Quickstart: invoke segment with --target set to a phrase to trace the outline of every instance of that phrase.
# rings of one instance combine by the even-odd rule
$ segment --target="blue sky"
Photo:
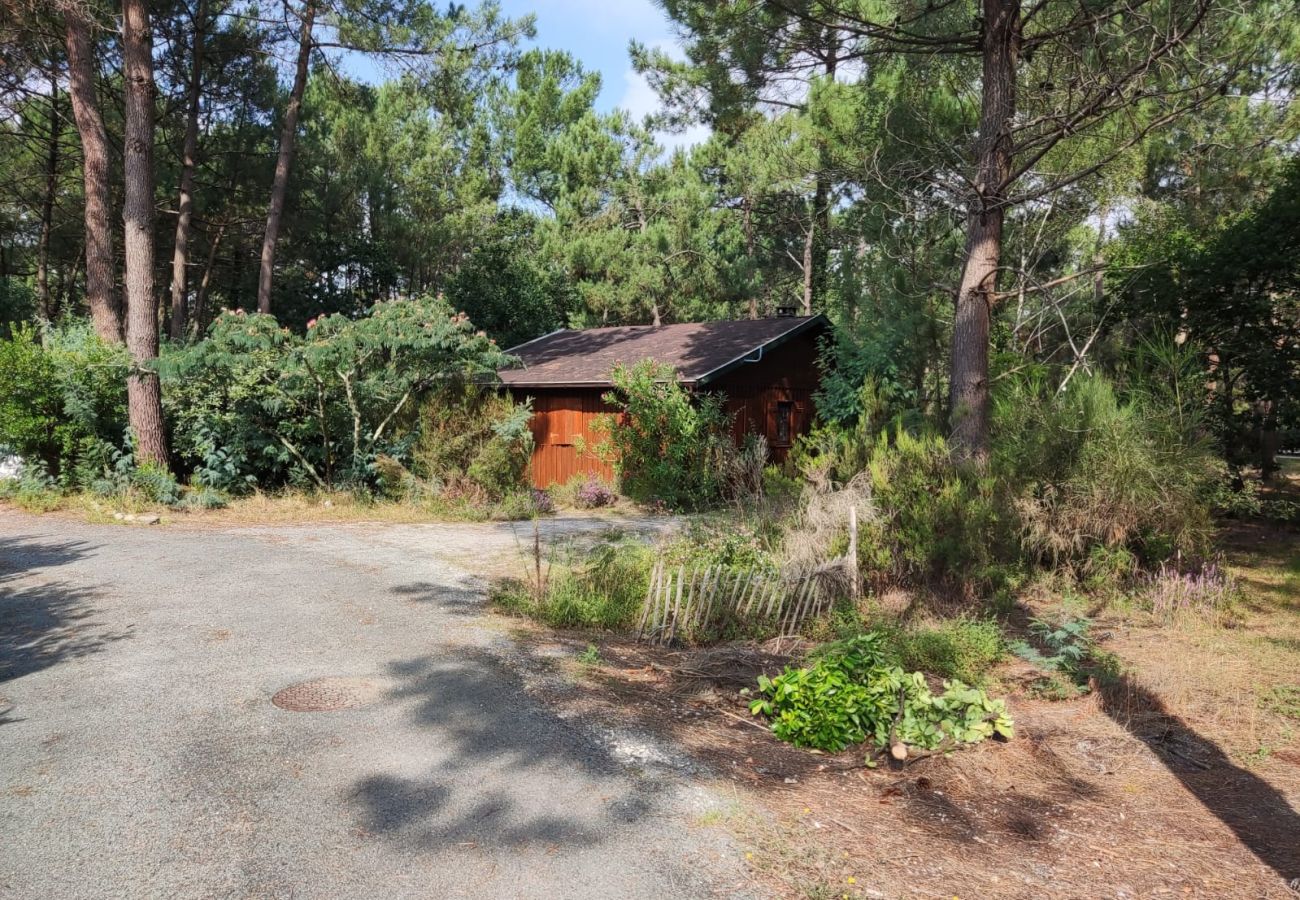
[[[536,18],[536,37],[530,45],[570,51],[588,70],[597,71],[602,75],[602,88],[597,105],[601,112],[623,107],[638,120],[659,108],[658,98],[645,80],[633,72],[628,54],[629,41],[636,39],[647,45],[672,51],[679,47],[666,14],[651,0],[499,0],[503,13],[513,18],[533,13]],[[660,143],[670,148],[702,141],[708,134],[701,126],[678,135],[660,134]],[[371,64],[355,61],[349,68],[362,78],[375,77],[379,70]]]
[[[664,13],[650,0],[501,0],[502,12],[512,17],[535,13],[537,30],[535,45],[569,51],[589,69],[599,71],[602,76],[602,90],[599,101],[602,112],[620,105],[639,116],[651,111],[655,103],[654,93],[632,70],[627,51],[628,43],[634,39],[650,45],[674,44],[670,25]]]

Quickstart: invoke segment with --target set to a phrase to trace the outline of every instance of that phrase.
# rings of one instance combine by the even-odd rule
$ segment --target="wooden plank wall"
[[[818,346],[812,336],[801,336],[764,355],[760,361],[744,365],[714,382],[708,389],[726,393],[728,411],[733,414],[733,434],[738,442],[749,432],[763,434],[768,440],[772,456],[777,461],[784,460],[790,445],[781,445],[777,440],[776,413],[778,403],[787,402],[792,404],[790,435],[791,441],[811,428],[814,415],[813,395],[820,385],[820,373],[817,367]]]
[[[613,412],[613,408],[601,400],[601,389],[566,389],[553,391],[549,390],[520,391],[520,396],[532,396],[534,413],[531,424],[535,447],[532,459],[531,473],[534,486],[541,488],[564,483],[578,473],[593,474],[611,484],[614,480],[614,473],[611,466],[596,459],[590,451],[580,454],[578,445],[582,442],[592,449],[606,438],[595,426],[597,415]]]
[[[779,462],[784,460],[795,437],[808,431],[811,426],[813,409],[813,390],[775,386],[758,387],[741,385],[728,389],[726,409],[732,417],[732,430],[734,438],[739,444],[749,432],[760,434],[767,438],[772,458]],[[776,409],[779,402],[791,402],[790,442],[783,445],[777,441]]]

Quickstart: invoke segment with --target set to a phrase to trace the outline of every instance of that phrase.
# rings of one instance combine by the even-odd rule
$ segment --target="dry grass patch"
[[[1236,523],[1224,536],[1223,546],[1228,555],[1229,567],[1242,587],[1241,607],[1230,628],[1192,615],[1169,624],[1135,627],[1116,620],[1101,623],[1113,631],[1105,647],[1118,655],[1132,677],[1161,698],[1170,713],[1221,745],[1236,762],[1260,764],[1278,751],[1300,751],[1300,721],[1288,714],[1285,700],[1292,688],[1300,690],[1300,535],[1249,523]]]

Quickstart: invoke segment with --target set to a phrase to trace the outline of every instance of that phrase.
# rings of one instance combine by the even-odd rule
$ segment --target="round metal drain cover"
[[[272,698],[272,703],[281,709],[300,712],[318,712],[344,710],[370,704],[380,699],[389,685],[385,679],[361,677],[328,677],[294,684],[279,691]]]

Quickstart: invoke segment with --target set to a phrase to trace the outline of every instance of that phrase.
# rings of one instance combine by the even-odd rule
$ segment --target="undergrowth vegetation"
[[[775,678],[759,677],[759,698],[751,702],[751,712],[769,717],[774,735],[797,746],[835,752],[868,740],[878,748],[889,747],[895,758],[906,758],[908,746],[930,750],[977,742],[993,736],[1012,738],[1013,724],[1002,701],[991,699],[982,691],[956,681],[945,682],[943,694],[933,694],[921,672],[909,672],[891,663],[885,637],[870,632],[851,639],[825,646],[803,667],[789,667]]]
[[[555,627],[606,630],[627,630],[634,627],[647,590],[652,551],[643,542],[631,539],[616,539],[602,542],[589,551],[564,553],[559,559],[541,557],[539,548],[535,548],[534,568],[528,579],[511,579],[498,583],[493,590],[492,601],[504,611],[529,617]]]
[[[647,360],[631,367],[617,366],[610,376],[615,388],[603,398],[620,411],[604,416],[600,426],[609,438],[599,450],[614,466],[625,494],[642,502],[657,502],[673,509],[698,509],[710,506],[723,494],[724,457],[733,450],[727,430],[728,421],[719,398],[712,396],[693,397],[678,383],[674,369]]]
[[[910,670],[918,670],[967,683],[978,684],[986,674],[1006,653],[1005,640],[1000,626],[992,619],[979,619],[962,616],[930,625],[922,625],[899,630],[892,635],[901,665]]]
[[[1219,473],[1197,410],[1179,396],[1196,396],[1185,383],[1178,392],[1153,376],[1121,398],[1112,382],[1098,376],[1077,377],[1060,390],[1039,376],[1013,379],[999,395],[995,413],[998,430],[995,465],[1009,489],[1023,554],[1041,564],[1077,566],[1087,561],[1097,548],[1126,549],[1154,563],[1176,552],[1191,555],[1206,553],[1212,531],[1208,499]],[[1173,356],[1170,380],[1194,378],[1187,356]]]
[[[541,511],[525,479],[532,447],[528,408],[496,393],[490,381],[508,359],[490,338],[438,297],[378,303],[364,317],[326,316],[311,321],[304,335],[289,331],[270,316],[228,312],[216,318],[201,341],[165,347],[156,367],[163,384],[164,412],[172,449],[171,467],[136,468],[131,435],[126,431],[125,350],[104,344],[86,324],[17,328],[0,345],[0,450],[23,459],[24,473],[0,489],[27,506],[56,506],[62,494],[79,491],[128,503],[134,498],[162,506],[206,508],[253,491],[351,491],[363,497],[425,506],[440,511],[522,518]]]

